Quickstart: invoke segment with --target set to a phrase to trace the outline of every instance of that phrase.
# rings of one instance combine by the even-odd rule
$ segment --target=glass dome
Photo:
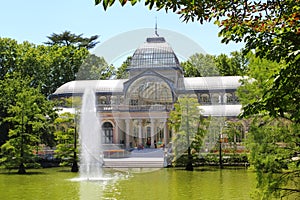
[[[147,38],[146,42],[136,50],[132,57],[129,69],[140,68],[176,68],[180,67],[180,64],[177,57],[173,51],[171,47],[165,40],[163,37],[150,37],[152,38]]]

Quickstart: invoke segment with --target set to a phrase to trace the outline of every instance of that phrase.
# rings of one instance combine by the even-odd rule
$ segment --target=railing
[[[105,158],[122,158],[129,157],[130,153],[127,151],[123,149],[120,149],[116,150],[107,150],[103,151],[104,157]]]
[[[125,145],[123,144],[103,144],[103,152],[104,158],[123,158],[128,157],[130,153],[126,150],[125,149]]]
[[[100,111],[147,111],[151,112],[152,111],[170,111],[173,109],[173,105],[97,105],[97,110]]]
[[[102,144],[103,150],[112,150],[125,149],[125,145],[123,144]]]

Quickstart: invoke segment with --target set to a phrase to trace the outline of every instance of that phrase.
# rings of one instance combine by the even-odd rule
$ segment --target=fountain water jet
[[[102,133],[101,129],[100,118],[97,113],[96,108],[96,98],[94,90],[89,88],[85,90],[82,100],[82,106],[81,111],[79,132],[80,150],[80,163],[79,161],[80,166],[79,170],[80,174],[80,179],[87,180],[103,180],[102,173],[103,158],[102,155]]]
[[[82,106],[80,116],[79,139],[80,143],[79,153],[80,151],[79,160],[79,178],[74,178],[70,181],[99,181],[103,182],[116,180],[121,176],[116,174],[112,177],[113,176],[107,176],[103,174],[103,168],[104,160],[103,153],[102,134],[101,121],[100,117],[97,112],[96,107],[96,98],[95,91],[91,88],[87,88],[89,89],[85,89],[84,94],[82,98]]]

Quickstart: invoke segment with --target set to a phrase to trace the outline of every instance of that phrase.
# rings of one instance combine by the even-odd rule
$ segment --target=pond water
[[[14,173],[0,172],[0,193],[1,199],[32,200],[32,199],[77,200],[94,200],[105,199],[128,200],[168,199],[181,200],[187,199],[192,200],[218,200],[251,199],[250,194],[254,190],[256,182],[254,173],[245,169],[225,169],[221,170],[215,169],[196,169],[192,172],[173,168],[155,170],[151,171],[143,170],[117,171],[110,169],[104,169],[104,174],[110,180],[94,181],[74,181],[74,179],[80,175],[69,172],[69,169],[57,168],[45,169],[27,170],[28,175],[19,175]]]

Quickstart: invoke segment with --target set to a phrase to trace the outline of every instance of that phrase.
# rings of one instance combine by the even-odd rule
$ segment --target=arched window
[[[103,135],[103,143],[108,144],[112,144],[113,142],[113,127],[111,123],[110,122],[106,122],[102,125]]]
[[[173,102],[173,97],[171,89],[167,83],[162,79],[160,77],[152,76],[147,76],[138,79],[131,84],[127,91],[127,98],[126,100],[131,108],[142,109],[149,109],[154,107],[152,106],[165,105],[172,104]]]
[[[208,94],[201,94],[200,97],[200,104],[204,104],[204,105],[212,103],[209,101],[211,101],[210,99],[210,95]]]
[[[211,100],[212,104],[220,104],[221,102],[221,95],[218,93],[212,93],[211,96]]]
[[[113,105],[118,105],[119,104],[118,99],[118,97],[116,96],[111,96],[111,99],[110,97],[111,102],[109,102]]]
[[[98,99],[98,103],[103,105],[106,104],[106,100],[107,100],[106,96],[99,96]]]
[[[225,93],[224,98],[224,103],[231,104],[233,104],[234,100],[232,93]]]
[[[124,96],[120,96],[119,99],[119,104],[123,104],[124,102]]]

